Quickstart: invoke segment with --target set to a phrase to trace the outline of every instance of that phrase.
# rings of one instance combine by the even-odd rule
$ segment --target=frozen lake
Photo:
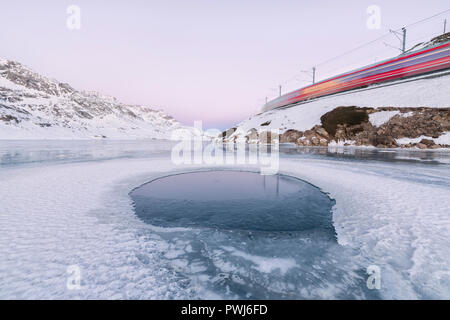
[[[351,148],[301,148],[282,146],[280,152],[279,176],[260,176],[257,165],[242,164],[204,165],[175,165],[170,157],[173,143],[161,141],[0,141],[0,195],[2,206],[0,218],[0,298],[120,298],[127,299],[228,298],[319,299],[342,298],[358,299],[399,298],[412,299],[427,298],[450,299],[450,218],[448,211],[450,204],[450,152],[437,151],[357,149]],[[368,290],[366,268],[373,264],[381,269],[381,289]],[[74,266],[79,270],[80,288],[74,288],[67,285]],[[215,213],[205,216],[205,207]],[[233,181],[239,181],[235,189],[230,188]],[[254,218],[258,212],[264,213],[258,220]],[[228,196],[225,200],[217,197],[224,194]],[[152,207],[152,215],[144,210]]]

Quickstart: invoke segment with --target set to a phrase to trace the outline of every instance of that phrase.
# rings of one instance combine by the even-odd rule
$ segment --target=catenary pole
[[[402,49],[402,53],[405,53],[406,49],[406,28],[404,27],[402,28],[403,34]]]

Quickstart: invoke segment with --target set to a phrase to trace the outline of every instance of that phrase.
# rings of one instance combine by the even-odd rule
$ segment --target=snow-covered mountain
[[[39,75],[20,63],[3,59],[0,59],[0,139],[80,139],[103,138],[122,139],[169,138],[172,130],[180,127],[179,123],[170,116],[161,111],[138,105],[129,105],[119,102],[116,98],[95,92],[80,91],[73,88],[68,84]]]

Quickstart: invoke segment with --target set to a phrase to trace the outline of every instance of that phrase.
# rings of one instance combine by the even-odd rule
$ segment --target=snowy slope
[[[45,77],[16,62],[0,59],[0,139],[81,139],[102,138],[125,139],[158,138],[169,138],[172,130],[179,127],[179,123],[162,111],[153,110],[149,107],[123,104],[113,97],[94,92],[79,91],[66,84]]]
[[[391,86],[375,85],[370,88],[326,97],[286,109],[273,110],[253,116],[237,125],[244,133],[253,128],[257,129],[260,132],[265,130],[278,129],[282,133],[289,129],[295,129],[301,131],[311,129],[313,126],[321,124],[320,117],[324,114],[332,110],[337,107],[344,106],[370,107],[374,108],[383,107],[421,107],[444,108],[450,107],[450,74],[445,76],[433,78],[425,78],[415,81],[400,83]],[[270,121],[269,125],[262,126],[260,125]]]

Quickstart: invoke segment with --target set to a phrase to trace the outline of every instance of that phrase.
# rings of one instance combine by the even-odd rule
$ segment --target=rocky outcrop
[[[331,135],[321,126],[317,125],[312,128],[313,129],[307,130],[305,131],[303,137],[299,138],[296,143],[300,146],[327,146],[330,141],[331,137]]]
[[[49,95],[55,96],[59,96],[67,94],[71,94],[76,91],[69,85],[65,83],[58,82],[55,80],[50,80],[36,73],[25,67],[21,64],[17,62],[13,61],[5,61],[4,63],[0,63],[0,72],[1,76],[9,80],[14,83],[22,86],[27,88],[42,92]]]
[[[327,146],[331,143],[344,145],[367,146],[374,146],[380,148],[396,148],[401,147],[405,148],[416,147],[422,149],[434,149],[450,146],[445,144],[438,144],[433,140],[450,131],[450,108],[399,108],[393,107],[371,108],[359,108],[351,105],[350,107],[338,107],[324,114],[321,118],[321,124],[317,125],[306,131],[300,131],[293,128],[286,130],[280,135],[276,135],[267,130],[259,132],[254,127],[246,133],[245,138],[246,143],[273,143],[277,141],[281,143],[295,143],[299,146]],[[223,140],[227,142],[237,141],[239,128],[232,128],[228,135],[222,134]],[[403,138],[415,139],[419,142],[398,143]]]
[[[264,131],[259,134],[259,143],[266,144],[271,144],[278,143],[279,141],[279,134],[271,131]]]
[[[221,136],[224,141],[226,141],[233,135],[237,128],[234,127],[222,132]]]
[[[433,108],[398,108],[386,107],[388,108],[370,109],[365,110],[370,115],[375,115],[379,112],[393,112],[397,111],[397,114],[384,123],[377,127],[369,122],[365,122],[358,125],[352,126],[341,125],[336,134],[335,139],[343,141],[348,140],[353,140],[355,145],[370,145],[382,148],[413,147],[417,144],[398,145],[397,139],[406,138],[414,139],[423,136],[433,138],[437,138],[444,133],[450,131],[450,109],[446,108],[441,109]],[[431,148],[434,141],[430,139],[431,143],[425,144],[427,148]],[[422,148],[424,146],[417,146]]]
[[[339,107],[323,115],[321,119],[322,125],[317,125],[311,129],[304,132],[303,136],[298,139],[296,143],[300,146],[326,146],[332,141],[346,145],[365,146],[374,146],[380,148],[415,147],[423,149],[433,149],[450,146],[436,144],[431,138],[437,138],[444,133],[450,131],[450,109],[446,108],[441,109],[433,108],[400,108],[388,107],[375,109],[371,108]],[[398,113],[378,127],[370,122],[370,115],[374,115],[379,112],[394,112]],[[423,136],[431,137],[430,139],[423,139],[418,143],[398,144],[396,139],[407,138],[413,139]]]
[[[247,143],[257,143],[259,138],[259,136],[258,132],[255,128],[251,128],[247,133],[245,138]]]
[[[296,143],[299,138],[303,137],[304,133],[302,131],[298,131],[293,129],[291,129],[286,131],[281,135],[280,136],[280,143]]]
[[[345,125],[349,127],[352,126],[356,126],[366,122],[368,122],[368,117],[367,108],[358,108],[354,106],[348,107],[340,107],[336,108],[331,111],[324,114],[321,118],[321,122],[324,129],[330,134],[334,136],[339,125]]]
[[[450,131],[450,108],[443,109],[421,108],[419,109],[413,109],[399,110],[401,113],[395,116],[377,129],[377,134],[382,134],[397,138],[407,137],[414,138],[424,135],[435,138],[444,132]],[[385,108],[386,111],[395,110],[394,108]]]

